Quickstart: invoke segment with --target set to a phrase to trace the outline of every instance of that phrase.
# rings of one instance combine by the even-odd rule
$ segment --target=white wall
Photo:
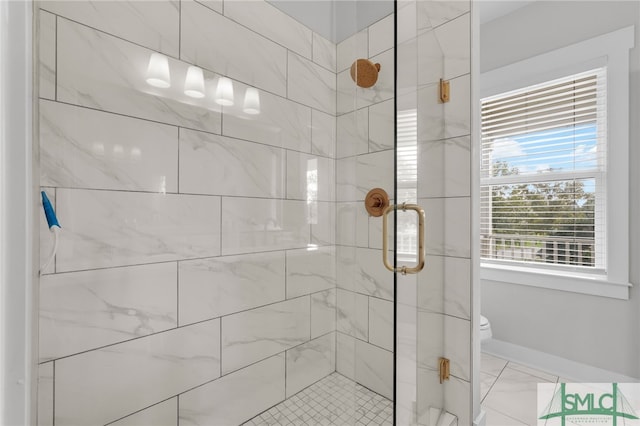
[[[640,225],[637,220],[640,214],[640,173],[635,165],[640,157],[639,135],[640,129],[637,118],[640,112],[640,12],[640,3],[628,1],[584,2],[555,2],[539,1],[501,18],[484,24],[481,28],[481,73],[630,25],[636,25],[636,48],[631,51],[630,94],[630,214],[630,280],[635,286],[630,293],[630,299],[625,301],[490,281],[482,281],[482,313],[491,320],[494,338],[635,377],[640,377],[640,270],[638,263],[640,244]]]
[[[33,424],[35,417],[33,367],[35,363],[35,338],[33,334],[35,319],[32,306],[35,279],[33,269],[33,209],[35,205],[33,171],[31,159],[34,154],[32,144],[32,50],[32,4],[28,2],[0,2],[0,91],[0,323],[0,425]]]

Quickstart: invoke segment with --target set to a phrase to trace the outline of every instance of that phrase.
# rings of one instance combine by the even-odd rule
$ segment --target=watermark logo
[[[538,388],[538,426],[597,425],[628,426],[640,426],[640,383],[627,383],[623,384],[613,383],[562,383],[558,384],[546,383],[539,383]]]

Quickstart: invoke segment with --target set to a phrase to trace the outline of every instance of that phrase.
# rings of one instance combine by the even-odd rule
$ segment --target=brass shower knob
[[[377,81],[379,72],[381,67],[379,63],[375,63],[375,64],[367,59],[358,59],[351,65],[350,74],[354,82],[359,86],[365,88],[372,87]]]
[[[365,199],[365,207],[370,216],[377,217],[381,217],[384,211],[389,205],[389,199],[388,195],[384,189],[380,188],[375,188],[369,191]]]

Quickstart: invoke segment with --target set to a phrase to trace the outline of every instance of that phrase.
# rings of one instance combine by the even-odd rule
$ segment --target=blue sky
[[[594,122],[582,125],[551,129],[495,140],[493,144],[492,162],[502,161],[506,162],[512,167],[517,167],[520,175],[536,175],[545,174],[555,171],[562,171],[567,172],[581,170],[593,170],[597,168],[597,127]],[[586,185],[585,190],[591,191],[595,189],[592,185]]]

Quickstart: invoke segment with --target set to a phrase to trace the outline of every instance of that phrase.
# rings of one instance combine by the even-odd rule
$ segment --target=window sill
[[[622,283],[609,281],[606,275],[572,274],[528,268],[508,266],[486,263],[481,263],[480,276],[481,280],[485,280],[524,285],[554,290],[578,293],[625,300],[629,300],[629,290],[632,285],[628,283]]]

